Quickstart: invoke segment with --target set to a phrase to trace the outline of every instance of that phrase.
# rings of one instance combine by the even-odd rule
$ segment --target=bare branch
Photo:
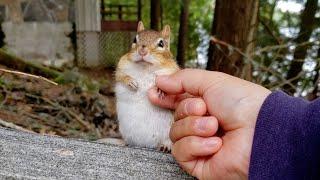
[[[84,127],[85,127],[86,130],[90,130],[93,129],[91,130],[95,129],[88,123],[83,120],[75,113],[69,109],[60,105],[59,103],[56,103],[52,101],[51,100],[44,97],[42,97],[30,94],[26,94],[26,96],[32,97],[34,98],[41,99],[46,102],[55,107],[58,108],[64,112],[70,115],[70,116],[74,117],[75,120],[79,122],[79,124],[80,124]]]
[[[257,17],[259,17],[259,21],[265,28],[268,33],[269,34],[274,38],[279,45],[282,44],[282,39],[276,36],[270,27],[262,20],[260,16]]]
[[[287,48],[293,45],[295,45],[297,47],[305,46],[315,44],[319,42],[320,41],[306,41],[308,42],[304,42],[300,44],[295,44],[289,43],[283,44],[272,46],[267,46],[263,48],[258,49],[255,53],[257,55],[261,54],[262,52],[266,52],[279,49]]]
[[[230,47],[244,57],[244,59],[247,63],[251,63],[256,66],[260,68],[260,69],[270,73],[274,76],[278,78],[283,82],[284,82],[294,88],[296,87],[290,82],[292,81],[287,81],[283,76],[275,71],[273,71],[269,68],[263,65],[264,64],[259,64],[259,63],[255,61],[246,54],[240,50],[240,49],[229,44],[216,38],[217,37],[211,37],[211,41],[216,44],[218,44],[229,48],[230,50]],[[273,49],[271,46],[266,49]],[[280,45],[277,47],[281,47],[284,45]],[[277,48],[273,48],[275,49],[277,49]],[[264,49],[263,51],[265,51]]]
[[[52,81],[44,77],[30,74],[18,71],[15,71],[6,69],[0,68],[0,71],[7,73],[9,73],[19,75],[25,76],[37,79],[40,79],[54,85],[58,85],[58,83]]]
[[[29,130],[15,124],[10,122],[5,121],[1,119],[0,120],[0,124],[1,126],[9,128],[14,129],[21,131],[32,133],[36,133],[34,132]]]

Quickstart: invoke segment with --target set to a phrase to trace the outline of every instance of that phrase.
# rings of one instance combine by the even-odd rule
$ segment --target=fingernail
[[[202,111],[204,110],[204,106],[202,102],[199,102],[199,100],[196,100],[188,102],[185,106],[186,110],[185,108],[186,113],[191,114],[198,115],[202,115]]]
[[[186,102],[185,109],[186,107],[185,111],[189,114],[190,113],[194,113],[199,107],[199,105],[197,101],[189,101],[187,104]]]
[[[215,139],[217,138],[209,138],[205,140],[205,146],[208,147],[216,147],[218,143],[219,142]]]
[[[201,119],[197,119],[196,125],[199,130],[204,131],[206,130],[209,119],[207,118],[199,118]]]

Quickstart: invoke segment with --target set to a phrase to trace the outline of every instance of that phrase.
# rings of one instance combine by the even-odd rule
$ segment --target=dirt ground
[[[71,83],[55,85],[42,80],[12,73],[9,73],[0,71],[0,125],[2,126],[45,134],[76,138],[81,138],[89,140],[94,140],[107,137],[120,137],[116,120],[115,99],[113,89],[113,70],[107,69],[80,69],[78,72],[86,76],[93,81],[98,82],[98,87],[94,90],[88,90],[88,88],[83,88],[80,84]],[[1,65],[0,68],[9,69]]]

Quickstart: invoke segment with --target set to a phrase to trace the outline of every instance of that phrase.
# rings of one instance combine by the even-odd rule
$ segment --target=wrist
[[[246,125],[246,127],[253,128],[253,129],[255,128],[259,113],[263,104],[267,98],[272,92],[269,90],[261,86],[259,87],[254,89],[254,92],[252,92],[252,96],[249,96],[251,97],[247,99],[248,102],[246,103],[250,104],[247,108],[248,113],[247,111],[246,114],[250,117],[246,118],[248,119],[243,121],[248,123]]]

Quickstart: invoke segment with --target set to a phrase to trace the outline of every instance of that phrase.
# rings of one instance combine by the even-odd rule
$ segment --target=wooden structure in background
[[[76,15],[76,28],[77,32],[83,32],[87,31],[92,32],[100,32],[101,30],[101,16],[99,12],[100,10],[100,0],[77,0],[75,1]]]
[[[137,24],[141,17],[141,0],[137,0],[135,5],[130,3],[124,4],[119,3],[115,4],[111,4],[103,0],[76,0],[76,12],[77,46],[77,58],[79,66],[92,67],[101,66],[114,67],[117,62],[123,54],[127,52],[131,46],[132,40],[135,35]]]
[[[4,35],[3,40],[7,51],[27,61],[52,66],[58,66],[65,63],[69,63],[71,64],[74,59],[74,55],[72,49],[72,45],[68,36],[72,31],[72,26],[68,18],[70,5],[69,4],[70,0],[53,0],[50,2],[46,0],[0,0],[0,5],[5,11],[2,15],[1,29]]]
[[[127,4],[106,4],[102,3],[101,5],[101,9],[102,21],[101,20],[102,31],[135,31],[137,26],[137,22],[142,19],[141,18],[141,0],[137,0],[137,5]],[[135,19],[127,20],[125,20],[125,16],[132,16],[132,15],[137,17]],[[111,19],[115,16],[118,17],[115,19]]]
[[[132,31],[136,30],[137,26],[137,22],[133,21],[128,22],[120,21],[101,21],[102,31],[106,32],[119,31]]]
[[[137,0],[137,5],[129,4],[105,4],[103,0],[75,0],[76,12],[76,17],[77,31],[99,31],[97,32],[104,31],[136,31],[137,22],[141,19],[141,0]],[[135,16],[135,19],[126,19],[127,16]]]

